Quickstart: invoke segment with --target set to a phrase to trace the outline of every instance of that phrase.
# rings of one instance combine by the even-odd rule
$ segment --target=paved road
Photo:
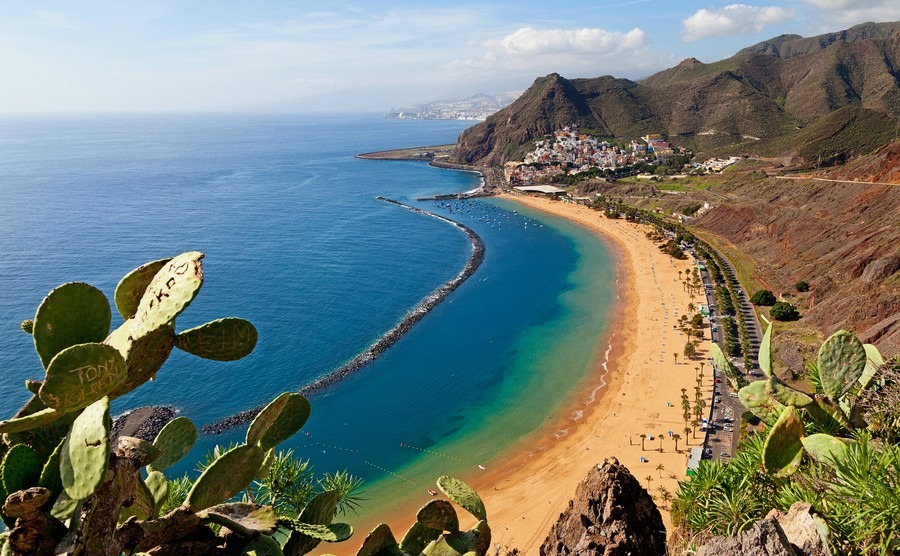
[[[704,447],[706,456],[717,460],[728,461],[736,450],[740,434],[740,419],[745,409],[728,383],[723,373],[716,371],[713,376],[713,402],[711,406],[710,417],[713,428],[708,432]],[[735,308],[742,313],[745,321],[751,349],[750,359],[753,363],[753,368],[744,370],[743,357],[731,360],[748,382],[762,377],[758,367],[758,352],[762,335],[755,311],[749,300],[749,294],[740,286],[737,292],[740,306]],[[704,270],[701,275],[710,312],[711,328],[717,329],[712,333],[712,340],[722,347],[724,343],[724,333],[720,324],[721,314],[716,305],[714,286],[708,271]],[[738,283],[735,268],[720,252],[719,254],[724,263],[723,273]],[[690,253],[698,260],[695,251],[691,248]]]

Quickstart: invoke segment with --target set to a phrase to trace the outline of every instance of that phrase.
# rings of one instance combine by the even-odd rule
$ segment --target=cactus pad
[[[767,471],[780,478],[790,476],[799,468],[803,453],[803,446],[804,428],[798,412],[794,407],[788,406],[782,413],[770,431],[763,448],[763,462]]]
[[[458,551],[452,546],[449,543],[446,536],[441,536],[423,549],[422,554],[425,556],[462,556],[463,553]]]
[[[818,353],[818,365],[820,382],[824,393],[834,400],[838,400],[851,389],[863,373],[865,369],[867,358],[865,349],[862,344],[854,335],[847,331],[841,330],[830,336],[821,346]]]
[[[292,528],[291,524],[298,522],[313,525],[325,525],[331,523],[336,511],[340,495],[337,491],[323,491],[317,495],[309,502],[296,519],[292,520],[285,520],[285,525]],[[320,539],[312,537],[298,531],[293,531],[284,547],[285,554],[289,556],[305,554],[312,550],[320,543]]]
[[[402,553],[388,525],[382,523],[369,533],[358,551],[356,556],[402,556]]]
[[[400,549],[405,554],[420,554],[425,547],[431,542],[437,539],[441,535],[442,531],[428,527],[416,520],[404,536],[400,543]]]
[[[169,491],[169,484],[164,474],[158,471],[150,471],[147,476],[145,483],[151,494],[154,502],[154,517],[158,515],[160,510],[167,499]]]
[[[172,324],[174,320],[191,302],[195,297],[203,283],[203,274],[201,262],[204,254],[197,252],[187,252],[174,258],[163,266],[148,285],[135,314],[131,336],[136,339],[164,325]]]
[[[177,335],[175,339],[175,346],[184,351],[205,359],[221,361],[231,361],[240,359],[251,353],[255,347],[258,339],[258,332],[251,322],[239,318],[229,317],[209,322],[200,326],[185,331]]]
[[[772,368],[771,357],[771,343],[773,324],[769,324],[765,332],[758,351],[758,359],[760,368],[767,377],[772,377],[774,373]]]
[[[207,467],[194,484],[186,499],[185,504],[195,511],[222,503],[230,499],[248,486],[256,476],[265,456],[265,452],[256,445],[242,445],[228,451]]]
[[[266,535],[273,534],[277,526],[277,518],[274,508],[270,506],[260,506],[244,503],[232,503],[228,504],[220,504],[197,513],[200,518],[226,527],[246,537],[252,537],[259,533]]]
[[[464,482],[449,476],[442,476],[437,481],[437,485],[440,490],[454,502],[466,510],[475,517],[480,520],[486,520],[486,511],[483,502],[477,492]]]
[[[35,346],[44,368],[48,366],[56,354],[73,345],[102,341],[108,335],[111,319],[111,313],[108,301],[100,290],[87,284],[73,282],[58,287],[51,291],[43,301],[36,312],[32,334]]]
[[[128,334],[134,321],[127,321],[103,342],[116,348],[125,359],[127,373],[127,377],[123,384],[112,393],[113,398],[121,396],[133,390],[154,377],[167,359],[173,347],[175,336],[173,325],[164,325],[135,339]]]
[[[352,536],[353,529],[349,524],[343,523],[332,523],[321,525],[315,525],[303,522],[297,519],[290,520],[280,520],[280,523],[295,532],[319,541],[332,542],[341,542],[348,539]]]
[[[38,486],[47,488],[50,493],[49,505],[52,506],[63,491],[63,487],[60,474],[60,459],[65,440],[63,439],[57,446],[44,464],[38,482]]]
[[[875,375],[879,367],[886,362],[877,347],[871,344],[864,344],[864,347],[867,357],[866,365],[864,371],[858,380],[859,383],[863,389],[867,389]]]
[[[171,259],[163,259],[149,262],[133,270],[121,279],[116,288],[114,296],[116,307],[123,319],[128,320],[134,316],[138,308],[141,298],[154,277]]]
[[[445,535],[444,536],[447,543],[452,549],[461,554],[485,554],[490,547],[490,541],[491,537],[489,528],[486,521],[481,520],[472,530]]]
[[[266,406],[256,417],[251,424],[246,435],[246,444],[251,445],[259,444],[265,452],[292,436],[302,428],[310,414],[310,405],[306,398],[299,394],[286,392],[280,395]]]
[[[742,384],[742,379],[735,368],[716,343],[712,343],[712,353],[715,365],[719,370],[725,374],[726,378],[733,389],[736,390],[740,389]]]
[[[826,434],[814,434],[802,439],[803,447],[812,458],[821,463],[831,464],[836,461],[842,461],[846,459],[849,451],[848,440]]]
[[[739,399],[746,408],[756,416],[766,423],[771,425],[781,413],[785,406],[768,394],[768,382],[762,380],[755,381],[745,386],[738,391]]]
[[[62,418],[66,413],[57,411],[52,408],[47,408],[24,416],[2,421],[0,421],[0,434],[11,434],[29,430],[51,424]]]
[[[455,532],[459,531],[459,520],[457,515],[451,504],[444,500],[432,500],[418,511],[416,518],[417,522],[429,528],[444,531]]]
[[[158,459],[148,466],[149,470],[164,471],[184,457],[192,448],[197,438],[198,433],[194,424],[187,417],[177,417],[166,424],[157,435],[153,443],[163,453]]]
[[[32,487],[37,486],[43,466],[40,456],[29,446],[22,444],[18,444],[11,447],[3,459],[2,472],[2,480],[5,491],[9,494]]]
[[[126,377],[125,361],[116,349],[107,345],[96,343],[86,343],[72,346],[60,351],[47,366],[47,375],[39,391],[40,398],[47,406],[62,412],[71,412],[88,406],[111,392],[123,383]]]
[[[68,496],[74,500],[84,500],[94,493],[102,483],[106,474],[110,452],[108,440],[111,421],[109,414],[109,399],[104,397],[89,406],[76,418],[61,450],[60,469],[62,484]]]
[[[260,535],[248,543],[244,548],[242,554],[246,556],[283,556],[284,554],[278,542],[271,537],[264,535]]]
[[[782,382],[775,376],[770,376],[766,383],[766,393],[778,402],[784,405],[791,405],[797,408],[804,408],[813,403],[813,398],[803,392],[790,387]]]

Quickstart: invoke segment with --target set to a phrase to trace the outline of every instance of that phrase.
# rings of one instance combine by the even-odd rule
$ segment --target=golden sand
[[[601,213],[580,205],[539,198],[504,195],[508,198],[580,225],[593,232],[610,247],[617,258],[619,301],[607,374],[602,367],[606,350],[600,348],[593,381],[587,387],[606,382],[595,403],[588,407],[582,420],[562,438],[553,437],[556,427],[502,461],[491,463],[489,472],[480,473],[470,482],[484,499],[493,536],[492,544],[517,549],[524,555],[534,555],[588,471],[608,457],[617,457],[655,498],[668,528],[672,528],[660,487],[675,495],[678,480],[684,477],[690,447],[700,446],[702,437],[685,434],[680,391],[684,387],[693,401],[700,361],[706,361],[709,351],[709,338],[700,345],[698,358],[690,362],[682,356],[686,338],[675,325],[690,303],[701,304],[701,298],[691,299],[679,278],[679,271],[688,272],[694,267],[691,260],[678,261],[663,253],[645,235],[648,227],[620,220],[609,220]],[[382,516],[399,540],[414,520],[418,506],[394,509]],[[355,554],[371,526],[362,523],[351,541],[327,546],[335,554]],[[703,388],[709,407],[712,377],[711,365],[705,362]],[[462,527],[470,527],[475,521],[460,509]],[[678,451],[668,431],[679,434]],[[606,345],[608,338],[597,338]],[[642,443],[641,434],[649,436]]]

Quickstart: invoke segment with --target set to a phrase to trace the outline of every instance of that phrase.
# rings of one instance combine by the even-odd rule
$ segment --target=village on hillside
[[[690,152],[682,148],[672,147],[661,135],[651,134],[629,142],[612,143],[579,131],[577,126],[571,125],[555,131],[551,137],[534,142],[534,149],[526,154],[522,162],[509,161],[504,166],[504,178],[508,184],[526,184],[556,182],[561,177],[569,176],[590,175],[605,176],[620,175],[624,172],[631,176],[651,170],[650,166],[655,166],[674,156],[690,156]],[[738,157],[726,159],[711,158],[704,163],[690,163],[690,171],[697,173],[717,173],[737,161]]]

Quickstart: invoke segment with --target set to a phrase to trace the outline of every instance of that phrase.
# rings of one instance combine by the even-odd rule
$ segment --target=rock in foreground
[[[607,458],[602,465],[594,467],[578,486],[574,497],[551,530],[540,549],[541,556],[595,555],[604,556],[661,556],[666,554],[666,533],[661,515],[649,494],[629,471],[614,458]]]

